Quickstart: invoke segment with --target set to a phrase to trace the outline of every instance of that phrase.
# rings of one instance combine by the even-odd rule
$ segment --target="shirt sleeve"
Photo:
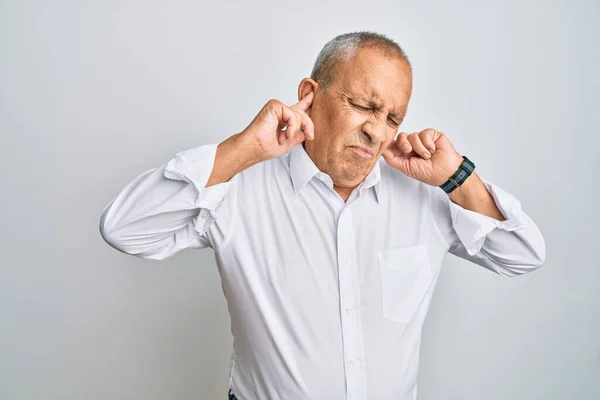
[[[121,191],[103,210],[100,221],[100,232],[104,240],[112,247],[122,252],[143,258],[161,260],[187,248],[218,247],[226,238],[226,224],[219,224],[219,220],[228,221],[228,194],[232,186],[233,180],[208,187],[205,186],[212,172],[218,144],[208,144],[178,153],[164,165],[144,172],[127,184]]]
[[[519,200],[514,196],[486,179],[481,178],[494,200],[497,207],[505,217],[503,221],[466,209],[452,201],[448,195],[439,188],[430,186],[430,192],[433,203],[429,206],[440,233],[448,244],[450,253],[480,265],[498,274],[506,276],[514,276],[530,272],[539,267],[545,262],[545,243],[542,233],[530,217],[525,213]]]

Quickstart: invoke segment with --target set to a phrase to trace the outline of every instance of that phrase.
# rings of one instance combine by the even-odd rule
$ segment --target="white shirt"
[[[439,188],[419,182],[388,166],[382,157],[362,183],[352,192],[346,203],[333,189],[332,179],[318,169],[300,144],[280,157],[254,165],[224,183],[205,188],[213,167],[217,144],[210,144],[180,152],[164,166],[144,172],[128,184],[104,210],[99,227],[105,240],[116,249],[143,258],[161,260],[183,249],[210,247],[214,250],[231,319],[234,342],[230,372],[230,388],[240,400],[315,400],[416,399],[421,330],[446,252],[473,262],[503,276],[514,276],[532,271],[544,263],[545,243],[541,233],[514,196],[482,178],[506,220],[500,221],[460,207]]]

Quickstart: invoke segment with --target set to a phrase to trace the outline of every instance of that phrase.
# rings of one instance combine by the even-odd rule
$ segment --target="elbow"
[[[504,265],[499,268],[497,267],[493,270],[499,275],[510,278],[516,277],[530,273],[538,269],[544,262],[536,262],[532,263],[513,265]]]
[[[546,261],[546,244],[543,236],[538,229],[538,234],[528,241],[523,248],[525,250],[518,252],[524,255],[519,264],[506,265],[505,269],[508,273],[502,274],[511,277],[518,276],[532,272],[540,268]]]
[[[535,261],[536,259],[535,265],[535,269],[539,268],[540,267],[545,263],[546,259],[546,253],[545,244],[542,248],[535,253],[536,256]]]
[[[123,247],[119,242],[114,232],[108,229],[104,226],[100,225],[99,229],[101,237],[102,237],[105,242],[106,243],[112,247],[116,249],[121,250]]]
[[[529,257],[525,260],[519,264],[513,264],[504,266],[498,273],[507,277],[514,277],[526,274],[534,271],[538,269],[545,263],[546,257],[545,247],[541,248],[531,252]]]
[[[101,236],[108,245],[122,253],[140,258],[154,260],[163,260],[169,256],[170,252],[165,249],[162,242],[157,243],[153,242],[140,241],[136,236],[132,234],[122,227],[114,229],[115,224],[108,224],[106,221],[106,212],[104,212],[100,221],[99,230]]]
[[[530,254],[529,271],[530,272],[539,268],[545,263],[546,259],[546,246],[545,241],[543,237],[540,232],[537,242],[531,246],[530,250]]]
[[[111,247],[125,254],[131,255],[135,255],[132,251],[132,247],[127,242],[124,237],[120,233],[118,221],[111,220],[108,216],[112,203],[106,207],[102,213],[99,224],[99,232],[103,240]]]
[[[529,265],[530,267],[528,273],[539,268],[546,262],[546,245],[544,237],[541,231],[536,227],[537,234],[533,236],[532,240],[530,241],[528,246],[530,251],[529,252],[530,260]]]
[[[106,216],[107,214],[107,210],[105,210],[102,215],[100,220],[99,227],[99,231],[102,238],[108,245],[117,250],[124,253],[131,254],[125,250],[126,244],[119,238],[118,231],[114,228],[114,224],[108,224]]]
[[[100,228],[100,233],[103,239],[108,245],[122,253],[144,259],[160,260],[164,259],[169,255],[151,248],[145,248],[128,240],[117,232],[107,229],[101,225]]]
[[[512,266],[509,268],[510,272],[509,277],[514,277],[530,273],[540,268],[544,264],[545,260],[542,258],[540,259],[533,260],[529,263],[516,266]]]

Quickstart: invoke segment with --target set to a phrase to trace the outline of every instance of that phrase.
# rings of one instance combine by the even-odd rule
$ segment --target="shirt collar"
[[[316,175],[320,174],[321,172],[314,163],[304,148],[303,144],[300,144],[293,147],[291,151],[289,164],[291,177],[294,188],[296,194],[298,194],[306,184],[309,181]],[[376,201],[379,203],[380,190],[381,186],[381,175],[379,161],[378,161],[371,170],[359,186],[363,189],[374,188]]]
[[[362,183],[364,189],[372,187],[374,188],[375,196],[377,203],[379,203],[380,192],[381,188],[381,179],[380,164],[380,160],[378,160],[373,167],[369,173],[365,178]]]

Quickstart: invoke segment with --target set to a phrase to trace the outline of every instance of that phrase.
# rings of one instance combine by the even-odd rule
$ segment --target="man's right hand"
[[[311,106],[314,94],[312,91],[295,105],[289,107],[275,99],[269,100],[249,125],[239,134],[245,137],[244,143],[252,143],[252,150],[256,159],[263,161],[281,156],[293,147],[305,140],[314,140],[314,124],[305,111]]]
[[[271,100],[265,105],[245,130],[232,136],[218,145],[213,168],[206,187],[227,181],[236,174],[257,163],[281,156],[294,146],[306,140],[314,140],[314,124],[305,111],[311,106],[314,94],[311,92],[295,105],[289,107],[277,100]],[[281,129],[287,126],[285,132]]]

